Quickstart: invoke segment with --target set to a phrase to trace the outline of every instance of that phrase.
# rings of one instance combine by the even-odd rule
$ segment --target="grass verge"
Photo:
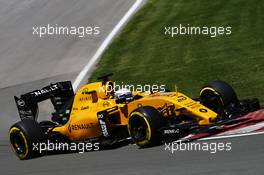
[[[205,83],[215,79],[221,79],[230,83],[236,90],[240,98],[258,97],[264,103],[264,39],[263,35],[264,29],[264,1],[252,0],[232,0],[228,1],[224,0],[201,0],[197,1],[189,0],[149,0],[147,4],[138,12],[108,48],[104,54],[90,80],[95,81],[97,76],[107,72],[114,72],[113,79],[120,83],[120,82],[132,84],[166,84],[167,88],[172,88],[176,83],[180,90],[193,97],[197,96],[201,86]],[[164,27],[169,26],[178,26],[179,24],[195,26],[232,26],[232,34],[227,36],[220,36],[213,38],[209,36],[200,35],[184,36],[177,36],[173,38],[164,35]]]

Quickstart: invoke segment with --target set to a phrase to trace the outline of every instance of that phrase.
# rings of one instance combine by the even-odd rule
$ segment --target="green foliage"
[[[138,12],[109,47],[98,64],[97,69],[93,74],[90,81],[95,81],[97,76],[107,72],[114,72],[113,79],[119,82],[129,83],[154,84],[166,84],[167,88],[173,88],[175,83],[185,93],[195,97],[197,96],[201,86],[207,82],[217,79],[221,79],[230,83],[236,90],[240,98],[259,97],[263,103],[264,101],[264,39],[263,35],[264,29],[264,1],[249,0],[219,0],[215,1],[209,0],[149,0],[147,4]],[[232,26],[232,34],[227,36],[225,35],[213,38],[209,36],[199,35],[171,37],[164,35],[164,27],[169,26],[177,26],[180,24],[194,26]]]

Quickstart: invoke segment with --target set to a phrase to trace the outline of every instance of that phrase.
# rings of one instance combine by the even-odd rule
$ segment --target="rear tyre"
[[[159,131],[159,129],[163,126],[164,120],[163,116],[154,108],[150,106],[144,106],[146,107],[141,107],[133,111],[130,115],[128,123],[128,128],[129,134],[132,138],[132,139],[139,147],[143,148],[157,145],[161,143],[161,135]]]
[[[238,105],[239,103],[237,96],[233,88],[227,83],[223,81],[219,80],[215,80],[203,86],[200,92],[200,100],[202,104],[211,109],[220,115],[224,115],[224,111],[231,105]]]
[[[29,119],[28,119],[18,122],[11,126],[9,133],[10,142],[13,150],[18,157],[22,160],[33,158],[39,156],[40,156],[39,150],[33,147],[35,146],[33,145],[39,144],[42,140],[43,142],[44,135],[40,127],[36,121]]]

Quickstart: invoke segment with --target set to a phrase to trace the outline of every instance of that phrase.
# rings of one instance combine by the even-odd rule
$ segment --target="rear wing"
[[[44,101],[50,99],[56,112],[61,111],[62,109],[68,101],[72,101],[73,97],[74,97],[74,93],[71,82],[70,81],[66,81],[64,82],[58,82],[45,87],[39,90],[37,90],[21,95],[20,98],[15,96],[15,100],[21,120],[27,119],[29,118],[35,120],[37,120],[38,114],[38,103],[42,101]],[[67,104],[68,108],[72,106]]]

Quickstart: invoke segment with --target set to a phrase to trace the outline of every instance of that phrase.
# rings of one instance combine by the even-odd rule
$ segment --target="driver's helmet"
[[[115,99],[116,99],[118,103],[127,103],[133,100],[133,96],[131,91],[130,90],[126,88],[122,88],[122,89],[115,91]]]

